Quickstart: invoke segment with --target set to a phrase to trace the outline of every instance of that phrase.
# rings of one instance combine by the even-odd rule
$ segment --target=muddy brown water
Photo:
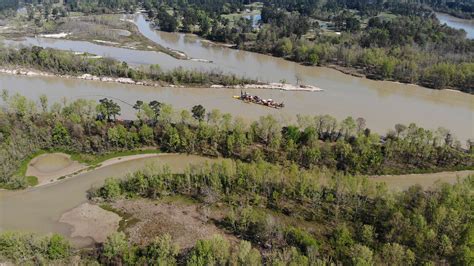
[[[239,116],[249,121],[254,120],[263,115],[272,114],[287,121],[294,121],[297,114],[314,115],[329,114],[341,120],[348,116],[363,117],[367,120],[367,126],[376,132],[384,134],[397,123],[407,124],[413,122],[425,128],[436,129],[441,126],[450,129],[459,140],[464,144],[467,139],[474,137],[474,96],[458,92],[431,90],[415,86],[402,85],[390,82],[373,81],[351,77],[330,69],[324,69],[328,77],[347,81],[347,87],[336,87],[320,92],[305,92],[266,90],[246,90],[250,93],[284,102],[286,107],[278,110],[258,105],[249,104],[233,99],[232,95],[240,95],[239,89],[187,88],[166,88],[150,87],[50,77],[33,77],[5,75],[0,74],[0,90],[7,89],[12,94],[16,92],[38,101],[40,95],[44,94],[48,96],[50,103],[61,102],[65,98],[71,101],[80,98],[93,99],[97,100],[104,97],[113,97],[122,107],[122,118],[134,118],[135,110],[123,102],[132,104],[139,100],[149,101],[156,100],[172,104],[177,109],[190,109],[193,105],[202,104],[207,110],[218,109],[225,113],[230,113],[234,116]]]
[[[21,191],[0,191],[0,231],[13,230],[46,234],[53,232],[62,234],[68,237],[71,233],[71,227],[66,224],[58,222],[62,214],[67,211],[74,208],[87,201],[87,197],[86,193],[89,188],[100,186],[107,177],[122,177],[127,174],[152,164],[157,166],[168,165],[173,171],[178,172],[182,171],[191,164],[197,164],[212,160],[203,157],[195,156],[166,154],[156,157],[139,159],[122,162],[79,175],[75,177],[63,180],[53,184]],[[93,243],[92,239],[76,237],[70,239],[76,246],[85,246]]]
[[[136,65],[160,64],[163,69],[172,69],[179,66],[186,69],[215,70],[259,79],[264,81],[275,82],[283,80],[294,83],[297,77],[305,83],[321,87],[325,92],[294,92],[249,90],[250,93],[285,102],[286,108],[279,110],[241,103],[231,97],[238,94],[240,90],[233,90],[202,88],[149,88],[134,86],[52,78],[35,78],[0,76],[0,89],[7,89],[37,99],[39,95],[46,94],[53,102],[65,97],[71,99],[81,97],[98,98],[104,95],[117,98],[132,104],[137,100],[155,99],[164,102],[170,103],[179,108],[189,108],[196,104],[201,104],[208,109],[216,109],[249,119],[254,119],[262,115],[273,114],[291,119],[297,114],[329,114],[339,119],[349,116],[365,118],[369,127],[382,134],[397,123],[415,123],[426,128],[435,129],[441,126],[450,129],[464,144],[467,139],[474,137],[474,96],[456,91],[441,91],[429,89],[414,85],[383,81],[377,81],[354,77],[329,68],[305,66],[279,58],[213,45],[193,35],[155,31],[141,14],[132,18],[143,35],[162,46],[181,51],[193,58],[209,60],[213,63],[207,63],[189,60],[179,60],[163,53],[110,47],[85,42],[42,38],[27,38],[23,44],[86,52],[112,57]],[[134,113],[130,107],[122,103],[124,118],[132,118]]]
[[[188,60],[178,60],[162,53],[131,50],[104,46],[83,42],[60,40],[36,39],[28,39],[23,43],[76,51],[93,53],[116,58],[137,65],[160,64],[164,70],[180,66],[189,69],[214,69],[269,81],[287,80],[294,83],[297,76],[306,83],[317,86],[326,91],[317,93],[273,91],[269,90],[247,90],[251,93],[285,102],[286,108],[278,110],[245,103],[235,100],[231,96],[239,94],[240,90],[200,88],[158,88],[47,77],[32,77],[0,75],[0,89],[7,89],[11,93],[18,92],[36,101],[43,93],[53,102],[68,99],[113,97],[132,104],[137,100],[157,100],[173,104],[177,108],[189,108],[200,103],[208,109],[214,108],[251,120],[261,115],[272,114],[288,120],[293,119],[296,114],[330,114],[340,119],[349,116],[366,118],[368,126],[378,132],[383,133],[397,123],[406,123],[414,122],[423,127],[434,129],[441,126],[451,129],[460,140],[464,141],[474,136],[474,96],[458,92],[431,90],[417,86],[357,78],[326,68],[304,66],[273,57],[215,46],[189,35],[152,31],[142,16],[137,16],[136,22],[141,32],[147,37],[164,46],[182,51],[194,58],[210,60],[214,63],[206,63]],[[143,167],[148,163],[168,164],[177,171],[181,170],[189,163],[197,163],[207,160],[201,157],[178,155],[165,156],[124,162],[90,172],[53,184],[21,191],[0,191],[0,231],[9,230],[18,230],[42,233],[57,232],[69,236],[71,228],[58,222],[60,215],[86,201],[86,192],[90,187],[99,185],[109,176],[121,177],[126,173]],[[132,118],[135,112],[129,105],[119,102],[122,106],[122,118]],[[86,245],[91,243],[91,239],[77,238],[73,240],[77,245]]]
[[[0,231],[11,230],[47,234],[54,232],[68,237],[75,246],[80,247],[88,246],[94,242],[91,238],[71,237],[72,229],[70,225],[58,222],[62,214],[87,201],[87,191],[92,187],[99,187],[107,177],[123,177],[128,173],[153,165],[157,166],[168,165],[173,172],[181,172],[191,164],[198,164],[206,162],[211,162],[217,160],[198,156],[170,154],[162,154],[156,157],[136,159],[119,163],[101,168],[67,179],[52,184],[20,191],[0,191]],[[457,176],[466,176],[473,173],[473,171],[465,171],[458,173],[444,173],[420,175],[392,176],[377,177],[374,181],[379,182],[386,181],[389,188],[395,190],[407,189],[410,185],[419,184],[426,188],[431,187],[438,179],[452,184],[457,180]]]

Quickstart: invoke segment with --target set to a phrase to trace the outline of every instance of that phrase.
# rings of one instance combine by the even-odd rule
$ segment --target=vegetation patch
[[[293,255],[283,259],[288,263],[298,261],[298,265],[309,265],[309,261],[317,260],[322,262],[335,261],[349,264],[361,260],[374,264],[388,263],[409,265],[446,260],[461,263],[470,260],[464,236],[470,232],[469,215],[465,210],[470,208],[473,175],[453,185],[441,184],[429,191],[425,191],[418,185],[401,192],[391,192],[360,177],[334,176],[328,184],[322,186],[318,181],[318,172],[286,169],[262,162],[252,164],[223,162],[211,165],[201,165],[193,167],[184,174],[170,174],[163,170],[149,171],[139,171],[124,180],[109,179],[104,186],[97,190],[95,195],[107,200],[118,200],[120,206],[133,211],[134,215],[143,215],[143,206],[148,206],[148,211],[154,222],[140,228],[148,235],[161,235],[163,231],[155,231],[151,225],[164,226],[156,220],[168,216],[185,223],[183,218],[190,213],[182,212],[183,207],[175,203],[170,206],[155,200],[166,195],[180,195],[197,200],[196,206],[220,205],[220,214],[216,216],[210,211],[208,217],[234,235],[251,243],[259,249],[265,262],[274,261],[276,256],[281,259],[282,253],[290,249]],[[458,229],[451,233],[445,232],[445,225],[440,225],[436,222],[440,217],[433,219],[431,208],[453,211],[458,208],[456,224]],[[438,248],[446,244],[447,239],[453,245],[449,256]],[[426,237],[442,234],[441,238],[434,237],[426,250]],[[413,219],[421,219],[423,224],[415,224]],[[190,216],[204,218],[203,214],[194,214]],[[382,211],[385,216],[371,216]],[[172,239],[179,242],[179,236],[174,235]],[[145,235],[139,235],[133,239],[142,239]],[[457,202],[456,206],[451,205],[452,199]],[[140,200],[136,197],[147,198],[151,200]],[[134,200],[122,200],[125,196]],[[174,228],[172,232],[178,232],[185,233]],[[416,204],[408,208],[406,204]],[[194,248],[200,248],[198,243]]]
[[[131,227],[140,221],[139,219],[135,218],[132,214],[125,212],[113,207],[111,204],[107,203],[103,203],[99,205],[102,209],[115,213],[121,217],[122,218],[119,223],[119,226],[118,231],[121,232],[126,232],[127,228]]]
[[[26,178],[28,185],[32,187],[38,185],[38,178],[34,176],[26,176]]]

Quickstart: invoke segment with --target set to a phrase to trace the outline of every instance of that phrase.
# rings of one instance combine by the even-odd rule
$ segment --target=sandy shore
[[[464,178],[470,175],[474,175],[474,171],[468,171],[443,172],[423,174],[394,175],[374,176],[369,177],[369,179],[375,182],[385,182],[389,189],[399,191],[405,190],[412,186],[417,184],[421,185],[425,189],[433,188],[437,183],[446,183],[453,184],[457,182],[458,178]]]
[[[62,168],[59,166],[53,171],[41,171],[32,167],[30,170],[30,166],[27,171],[27,176],[30,175],[38,177],[39,184],[36,187],[52,184],[59,182],[65,179],[74,177],[89,171],[93,171],[105,167],[119,163],[138,159],[156,157],[163,155],[158,153],[154,154],[141,154],[126,156],[122,156],[113,158],[100,163],[98,167],[94,167],[93,169],[89,169],[89,166],[71,160],[71,164],[66,166]],[[58,153],[51,154],[45,154],[38,157],[52,155],[56,156],[59,154],[59,156],[69,156],[66,158],[70,158],[69,155]],[[33,162],[38,156],[31,161]]]
[[[298,85],[282,83],[261,83],[257,84],[251,84],[241,85],[231,86],[215,85],[211,85],[211,88],[222,88],[243,89],[270,89],[274,90],[293,91],[299,91],[316,92],[323,91],[323,89],[317,87],[312,85]]]
[[[26,176],[34,176],[38,178],[38,186],[48,184],[56,181],[60,178],[66,176],[79,172],[87,168],[87,166],[76,161],[71,160],[70,155],[62,153],[53,153],[49,154],[43,154],[32,159],[29,164],[26,172]]]
[[[113,212],[107,211],[96,205],[93,205],[89,203],[83,203],[77,207],[63,214],[59,221],[71,225],[73,229],[70,237],[90,237],[96,242],[103,243],[109,235],[116,231],[119,227],[119,223],[122,218]]]

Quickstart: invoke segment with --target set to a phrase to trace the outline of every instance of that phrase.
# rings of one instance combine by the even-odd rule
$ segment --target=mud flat
[[[387,187],[391,190],[400,191],[405,190],[414,185],[421,185],[425,189],[429,189],[434,187],[438,183],[447,183],[452,184],[456,183],[460,179],[465,178],[471,175],[474,175],[474,170],[466,170],[468,171],[445,172],[422,174],[396,175],[372,176],[369,179],[375,182],[386,183]]]
[[[118,215],[112,212],[105,210],[98,206],[88,203],[83,203],[77,207],[63,214],[58,222],[69,224],[73,228],[72,230],[71,237],[76,237],[91,238],[96,242],[101,243],[105,241],[109,235],[116,231],[119,227],[119,223],[122,218]]]
[[[38,178],[38,186],[44,185],[58,180],[59,178],[67,176],[78,172],[84,170],[87,166],[71,159],[70,155],[62,153],[53,153],[49,154],[44,154],[39,156],[32,159],[29,164],[26,172],[26,176],[34,176]]]
[[[140,245],[148,244],[149,242],[153,241],[155,237],[164,234],[170,234],[174,242],[178,244],[179,248],[184,249],[192,247],[198,239],[207,239],[216,234],[220,234],[229,239],[229,241],[236,243],[237,239],[233,236],[226,233],[215,225],[211,220],[217,218],[213,212],[198,204],[187,203],[175,200],[168,202],[143,199],[135,200],[120,200],[112,204],[113,207],[132,216],[137,222],[125,230],[131,241]]]

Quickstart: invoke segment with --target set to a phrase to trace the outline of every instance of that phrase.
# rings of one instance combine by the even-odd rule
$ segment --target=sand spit
[[[79,172],[87,168],[87,166],[71,159],[70,155],[62,153],[52,153],[50,154],[43,154],[32,159],[29,164],[26,172],[26,176],[34,176],[38,178],[38,186],[48,184],[56,181],[60,178],[66,176]]]
[[[102,40],[93,40],[93,42],[101,43],[102,44],[115,45],[119,45],[119,43],[115,42],[108,41]]]
[[[77,207],[63,214],[59,221],[71,225],[73,229],[70,237],[83,237],[85,238],[90,237],[96,242],[101,243],[105,241],[109,235],[116,231],[119,227],[119,223],[122,218],[113,212],[107,211],[96,205],[93,205],[89,203],[83,203]]]
[[[74,177],[85,172],[96,170],[108,166],[123,162],[139,159],[146,158],[157,157],[164,154],[150,153],[145,154],[141,154],[125,156],[117,157],[107,160],[94,167],[87,166],[71,160],[70,166],[61,169],[53,172],[49,172],[45,171],[42,172],[37,169],[27,170],[27,176],[30,175],[38,177],[39,185],[38,183],[37,188],[39,186],[56,183],[64,179]],[[68,156],[70,155],[58,153],[54,153],[52,154],[45,154],[40,156],[33,159],[32,162],[36,159],[42,156]],[[70,157],[66,157],[69,159],[70,161]],[[58,168],[60,166],[55,166]]]
[[[323,91],[323,89],[310,85],[297,85],[282,83],[260,83],[256,84],[250,84],[233,86],[213,85],[212,84],[211,88],[224,88],[245,89],[270,89],[274,90],[293,91],[299,91],[318,92]]]

